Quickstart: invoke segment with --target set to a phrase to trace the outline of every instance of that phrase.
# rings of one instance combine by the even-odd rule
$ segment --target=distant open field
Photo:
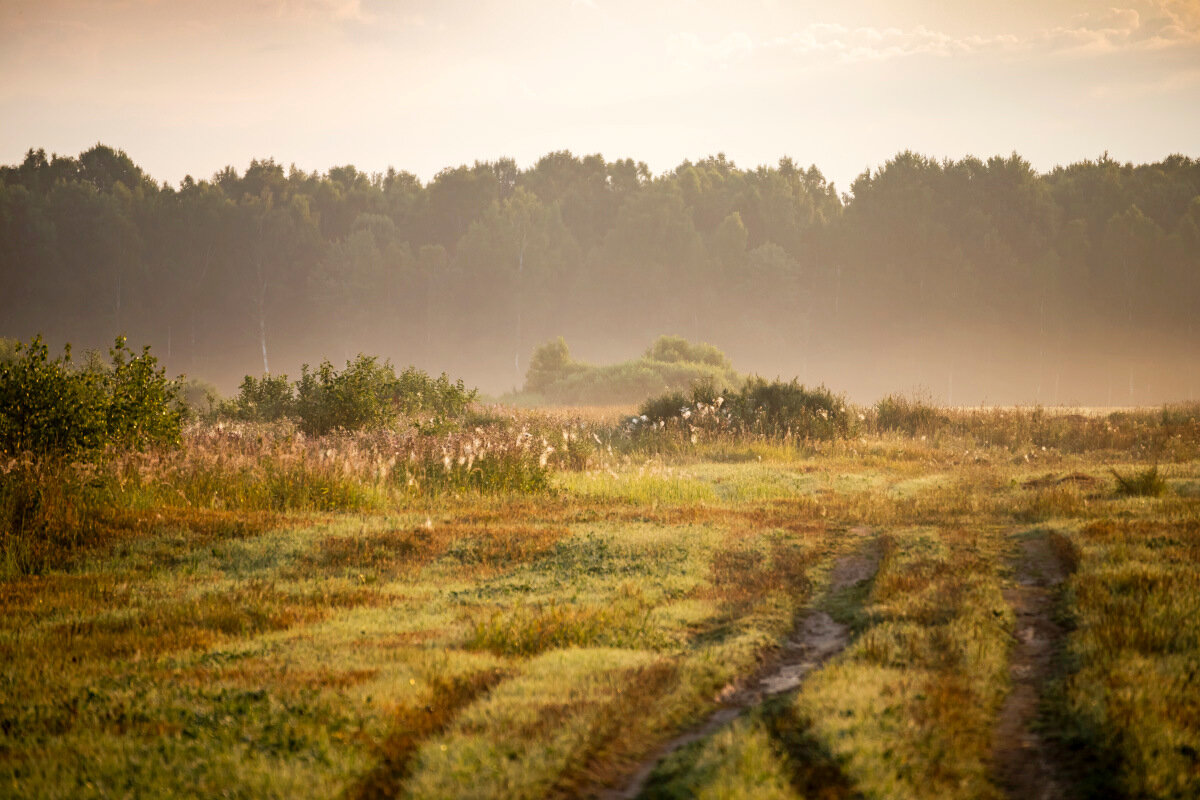
[[[589,796],[800,798],[1200,797],[1200,407],[1102,412],[1015,409],[946,409],[886,429],[870,411],[848,437],[825,441],[664,431],[638,440],[620,421],[632,408],[516,412],[509,425],[535,441],[547,481],[503,489],[423,483],[403,467],[418,456],[383,436],[304,437],[283,425],[193,425],[180,450],[123,456],[98,466],[9,461],[1,469],[0,796],[17,797],[531,798]],[[469,431],[430,450],[446,468],[500,458]]]

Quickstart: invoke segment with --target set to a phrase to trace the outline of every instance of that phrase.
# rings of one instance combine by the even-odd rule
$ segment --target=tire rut
[[[793,690],[800,686],[805,676],[845,648],[851,640],[851,628],[835,621],[827,612],[813,609],[804,614],[778,654],[739,687],[730,686],[719,697],[722,705],[702,723],[664,743],[645,759],[623,785],[597,792],[595,796],[604,800],[633,800],[641,795],[656,767],[668,756],[688,745],[710,736],[771,697]],[[855,553],[838,558],[832,568],[826,597],[872,578],[878,568],[880,558],[879,541],[872,539],[863,544]],[[865,528],[853,528],[849,533],[862,537],[870,536],[872,532]]]
[[[1011,690],[1000,711],[993,739],[993,774],[996,782],[1009,797],[1021,800],[1060,800],[1071,796],[1068,789],[1072,782],[1052,743],[1047,742],[1038,730],[1039,707],[1043,689],[1053,676],[1054,661],[1066,633],[1054,618],[1054,608],[1058,587],[1066,580],[1069,570],[1044,533],[1021,542],[1021,552],[1014,563],[1016,584],[1004,590],[1004,597],[1016,614],[1015,639],[1010,662]]]

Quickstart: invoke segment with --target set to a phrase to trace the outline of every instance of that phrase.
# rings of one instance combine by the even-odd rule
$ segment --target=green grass
[[[722,695],[773,656],[803,610],[816,603],[854,630],[851,645],[802,684],[667,760],[647,789],[649,797],[993,797],[1002,794],[991,772],[992,731],[1007,692],[1014,614],[1003,598],[1015,544],[1033,530],[1046,534],[1072,568],[1059,609],[1068,631],[1043,697],[1039,725],[1068,751],[1107,766],[1088,784],[1100,795],[1183,797],[1198,793],[1200,628],[1200,461],[1170,457],[1195,451],[1194,416],[1173,413],[1068,422],[1030,412],[970,412],[943,411],[960,429],[925,438],[876,433],[838,443],[779,443],[753,438],[708,441],[646,459],[603,424],[551,418],[514,423],[535,431],[526,466],[563,441],[547,461],[547,487],[457,485],[437,492],[412,487],[380,456],[390,439],[291,440],[277,431],[252,440],[223,431],[206,432],[181,452],[126,457],[87,470],[68,464],[7,464],[0,478],[0,608],[0,797],[78,797],[194,795],[244,797],[568,797],[620,781],[657,745],[709,716]],[[878,537],[883,556],[874,581],[826,595],[832,564]],[[1168,492],[1114,493],[1110,469],[1134,479],[1169,460]],[[593,435],[605,443],[581,457],[569,444]],[[1052,431],[1066,447],[1031,445]]]
[[[1196,566],[1200,550],[1200,523],[1194,505],[1160,509],[1120,509],[1131,516],[1107,516],[1062,532],[1080,565],[1070,583],[1069,610],[1074,626],[1067,653],[1070,670],[1062,679],[1058,720],[1068,741],[1103,754],[1108,769],[1094,776],[1098,790],[1135,797],[1189,797],[1200,793],[1200,777],[1195,754],[1200,752],[1200,677],[1196,668],[1200,645],[1200,573]]]

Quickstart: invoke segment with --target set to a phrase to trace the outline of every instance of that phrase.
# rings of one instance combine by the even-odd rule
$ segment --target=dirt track
[[[662,760],[684,746],[708,737],[768,698],[798,688],[806,675],[845,648],[850,642],[850,628],[837,622],[824,611],[812,610],[803,616],[779,654],[740,687],[730,687],[721,696],[722,706],[699,725],[675,737],[662,745],[643,761],[623,785],[598,793],[603,800],[632,800],[641,794],[654,770]],[[832,569],[827,594],[834,594],[873,577],[880,563],[877,542],[868,539],[856,553],[838,558]],[[870,529],[855,528],[850,533],[863,537],[870,536]]]
[[[1044,534],[1021,541],[1021,551],[1015,563],[1015,585],[1004,591],[1005,598],[1016,614],[1015,642],[1010,662],[1011,691],[1001,710],[993,739],[993,766],[996,780],[1010,797],[1022,800],[1058,800],[1069,796],[1066,788],[1070,785],[1059,757],[1036,730],[1041,689],[1052,674],[1053,659],[1065,633],[1053,619],[1053,610],[1056,588],[1067,578],[1067,571]]]

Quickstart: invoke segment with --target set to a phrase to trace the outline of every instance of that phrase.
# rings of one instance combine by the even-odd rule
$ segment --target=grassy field
[[[792,691],[770,697],[656,764],[641,793],[644,797],[991,798],[1023,793],[1004,763],[1035,752],[1063,797],[1200,797],[1200,408],[1101,415],[948,410],[907,432],[884,431],[868,417],[850,439],[827,442],[675,437],[627,446],[617,415],[560,411],[523,416],[533,468],[506,461],[509,446],[463,435],[418,453],[411,442],[345,437],[311,440],[266,428],[192,429],[182,450],[118,458],[97,467],[12,461],[0,480],[0,797],[417,797],[526,798],[615,795],[662,744],[702,723],[778,658],[806,613],[821,609],[853,632],[848,645]],[[840,587],[835,573],[866,547],[879,556],[866,579]],[[1041,662],[1022,648],[1024,624],[1047,630]],[[489,463],[486,482],[452,478],[476,459]],[[1032,687],[1033,701],[1021,704],[1018,685]]]

